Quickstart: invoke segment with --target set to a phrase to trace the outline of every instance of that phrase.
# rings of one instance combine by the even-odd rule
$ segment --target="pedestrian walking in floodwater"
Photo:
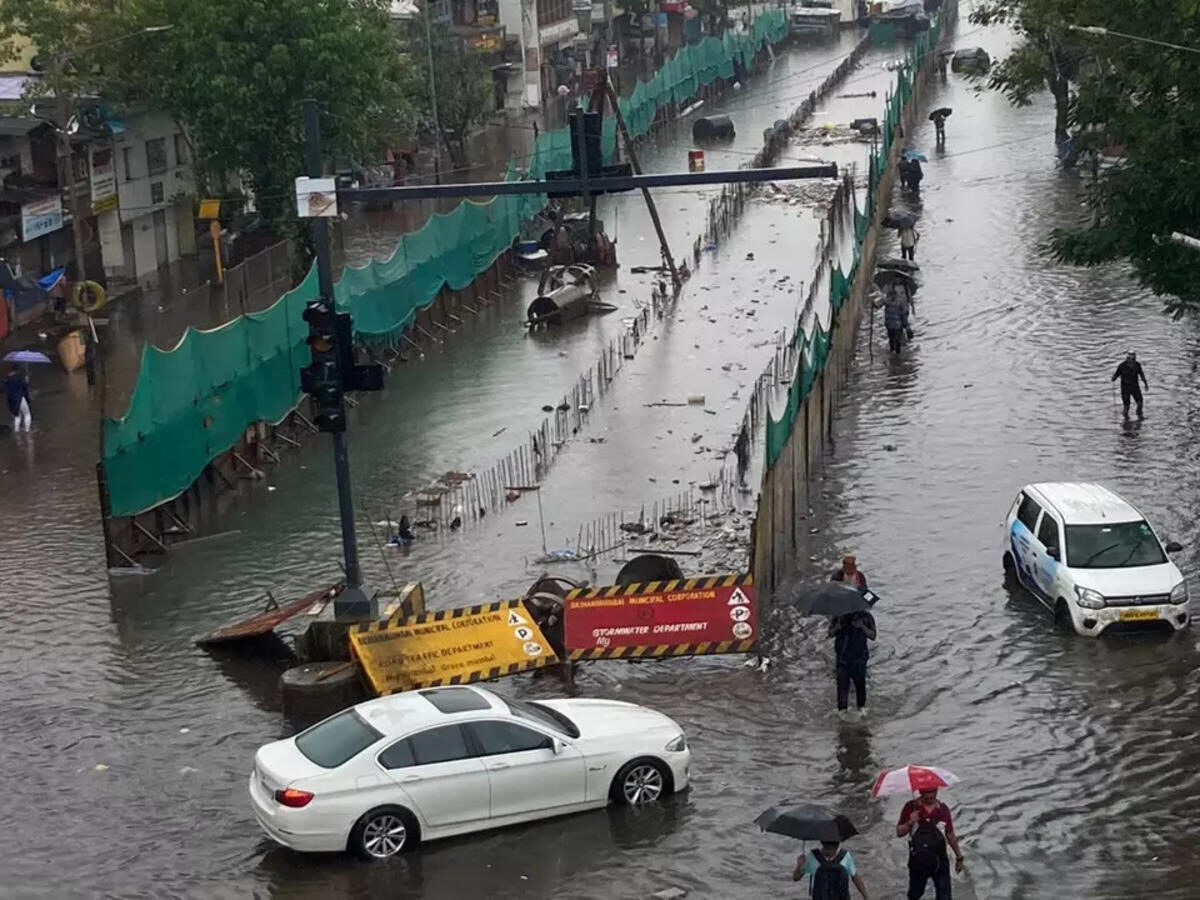
[[[26,380],[17,366],[12,366],[4,384],[6,400],[9,411],[14,417],[13,429],[15,433],[22,431],[31,432],[32,419],[29,401],[28,385]]]
[[[810,897],[814,900],[850,900],[849,886],[852,881],[863,900],[870,900],[862,877],[857,874],[856,864],[849,850],[841,849],[838,842],[822,842],[819,849],[815,848],[799,857],[793,873],[793,881],[800,881],[806,876],[810,877]]]
[[[1148,384],[1141,364],[1137,361],[1135,352],[1130,351],[1116,369],[1111,380],[1114,382],[1120,379],[1120,387],[1124,416],[1129,417],[1130,404],[1131,400],[1136,401],[1136,413],[1138,418],[1143,418],[1143,399],[1139,380],[1148,390]]]
[[[915,248],[921,236],[914,226],[910,225],[899,229],[899,237],[901,246],[902,258],[910,261],[915,260]],[[914,161],[914,166],[919,164]]]
[[[951,111],[946,108],[941,108],[931,113],[930,117],[935,126],[936,142],[939,145],[944,145],[945,141],[945,122]]]
[[[840,567],[834,570],[830,577],[830,581],[843,582],[864,588],[868,586],[867,579],[864,572],[857,568],[856,555],[845,555]]]
[[[962,873],[964,861],[954,830],[951,813],[947,805],[939,800],[936,789],[920,790],[918,799],[908,801],[902,808],[896,830],[897,837],[909,837],[909,886],[906,900],[921,900],[929,880],[933,881],[936,900],[952,900],[950,865],[947,847],[955,853],[955,871]]]
[[[899,354],[902,348],[903,338],[909,322],[908,318],[910,299],[906,289],[897,283],[893,283],[889,288],[884,298],[874,303],[875,308],[884,307],[884,325],[887,332],[890,352]]]
[[[869,657],[869,641],[876,640],[876,627],[874,617],[868,612],[859,612],[846,615],[832,617],[827,635],[834,638],[837,694],[837,707],[840,713],[848,710],[850,684],[854,684],[856,696],[856,706],[864,715],[866,704],[866,670]],[[848,555],[843,558],[842,567],[833,572],[830,580],[864,588],[868,587],[865,573],[858,569],[855,555]]]

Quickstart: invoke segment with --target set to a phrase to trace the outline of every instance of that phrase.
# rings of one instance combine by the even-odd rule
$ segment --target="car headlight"
[[[665,745],[665,750],[672,752],[680,752],[686,749],[687,746],[685,734],[681,733],[678,736]]]
[[[1104,596],[1099,592],[1095,590],[1076,586],[1075,589],[1077,596],[1079,606],[1088,609],[1100,609],[1106,607],[1106,601]]]
[[[1189,596],[1186,581],[1182,581],[1171,590],[1168,600],[1170,604],[1183,604],[1188,602]]]

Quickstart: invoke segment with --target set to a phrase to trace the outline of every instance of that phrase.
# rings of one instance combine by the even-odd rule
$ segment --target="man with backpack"
[[[956,856],[955,871],[962,873],[964,860],[957,841],[949,808],[937,798],[937,789],[921,790],[917,799],[907,802],[901,812],[896,831],[898,837],[909,837],[909,877],[908,900],[918,900],[923,896],[928,881],[933,880],[936,900],[951,900],[951,876],[947,846]],[[944,833],[939,827],[944,825]]]
[[[870,900],[862,877],[858,875],[853,857],[848,850],[841,849],[838,842],[822,842],[819,849],[815,848],[799,857],[793,875],[793,881],[801,881],[806,875],[811,878],[810,896],[815,900],[850,900],[849,886],[852,881],[863,900]]]

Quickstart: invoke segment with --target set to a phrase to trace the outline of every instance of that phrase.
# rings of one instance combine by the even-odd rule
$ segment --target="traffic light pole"
[[[334,601],[334,618],[373,618],[377,616],[376,602],[363,591],[358,553],[353,508],[347,439],[343,430],[331,433],[340,516],[346,581],[346,588]],[[334,289],[328,225],[325,217],[310,218],[311,237],[317,264],[319,292],[333,306]],[[306,169],[309,177],[318,178],[324,175],[321,148],[318,105],[314,99],[304,101]]]

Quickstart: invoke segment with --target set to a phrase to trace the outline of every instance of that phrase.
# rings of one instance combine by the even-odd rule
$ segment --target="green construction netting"
[[[265,312],[243,316],[211,331],[188,330],[172,351],[145,346],[139,376],[125,417],[103,421],[103,456],[112,516],[127,516],[150,508],[186,490],[213,458],[229,449],[254,421],[279,422],[296,405],[299,395],[299,368],[308,364],[307,329],[301,317],[305,304],[317,296],[315,269],[302,282]],[[334,289],[338,309],[353,313],[357,338],[376,345],[394,343],[419,310],[431,305],[444,285],[456,290],[467,286],[513,244],[523,224],[546,205],[544,195],[501,196],[484,203],[465,201],[449,213],[433,216],[420,230],[403,236],[389,258],[346,270]],[[633,136],[647,133],[661,107],[691,99],[700,87],[733,75],[735,57],[748,67],[764,42],[775,43],[787,34],[788,22],[784,11],[772,8],[756,17],[749,31],[706,38],[679,51],[647,82],[638,82],[631,95],[618,103]],[[539,135],[526,173],[510,163],[505,179],[541,178],[546,171],[571,168],[570,138],[565,128]],[[615,120],[608,116],[603,137],[606,156],[616,148]]]
[[[915,75],[925,63],[931,50],[936,47],[944,15],[951,6],[943,5],[936,22],[915,40],[898,72],[895,90],[889,94],[885,104],[882,142],[879,153],[871,152],[868,161],[868,185],[865,213],[860,213],[855,199],[853,232],[855,243],[852,265],[848,273],[843,273],[840,266],[835,266],[830,274],[829,295],[830,308],[836,313],[849,296],[859,267],[862,246],[876,209],[877,186],[886,169],[905,107],[912,96]],[[798,323],[791,345],[800,349],[800,362],[778,419],[769,409],[765,428],[766,464],[768,470],[773,467],[783,451],[804,401],[824,368],[828,356],[830,337],[817,321],[812,335],[805,335]]]

